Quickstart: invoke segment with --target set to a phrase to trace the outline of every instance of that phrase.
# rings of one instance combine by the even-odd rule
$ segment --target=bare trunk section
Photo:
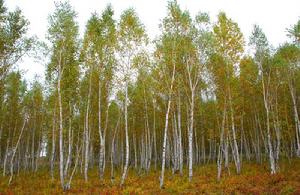
[[[72,122],[72,110],[71,103],[69,103],[70,114],[69,118],[69,122],[68,139],[68,155],[65,167],[64,173],[65,177],[67,176],[69,167],[71,163],[72,153],[73,143],[73,139]]]
[[[64,188],[64,155],[63,136],[63,116],[62,111],[63,113],[62,106],[61,87],[62,68],[61,65],[62,52],[61,50],[60,55],[58,71],[58,77],[57,88],[58,94],[59,112],[59,147],[60,159],[59,163],[60,179],[62,188]]]
[[[128,115],[127,111],[128,97],[128,82],[126,78],[125,89],[125,103],[124,107],[125,111],[124,113],[125,117],[125,151],[126,149],[125,163],[120,185],[122,186],[124,184],[127,174],[129,162],[129,145],[128,128]]]
[[[101,84],[100,79],[99,77],[98,90],[98,95],[99,93],[98,102],[98,119],[99,137],[100,143],[99,160],[99,174],[101,180],[103,178],[104,170],[104,159],[105,143],[104,136],[102,130],[101,120],[102,116],[101,109]]]
[[[15,147],[13,150],[13,152],[10,163],[10,176],[9,180],[8,185],[10,185],[13,177],[13,173],[14,171],[13,172],[14,165],[13,167],[14,163],[14,158],[20,142],[22,136],[24,131],[25,127],[26,124],[28,119],[27,118],[26,113],[25,113],[23,125],[18,139]]]
[[[188,141],[189,161],[188,166],[189,164],[189,181],[191,181],[193,174],[193,169],[192,171],[193,165],[193,131],[194,115],[194,89],[192,89],[191,99],[190,118],[190,125],[188,133]]]
[[[53,117],[52,132],[52,143],[51,154],[50,167],[51,177],[53,181],[54,178],[54,167],[55,151],[55,144],[56,142],[55,137],[56,121],[56,103],[55,105],[54,111],[53,113]]]
[[[179,167],[180,175],[184,174],[183,173],[183,152],[182,141],[181,124],[181,108],[180,99],[180,95],[179,93],[178,103],[178,107],[177,105],[178,109],[177,115],[178,125],[178,131],[179,135],[178,133],[179,145]]]
[[[115,147],[115,139],[116,135],[119,125],[120,120],[120,116],[119,115],[118,119],[113,135],[111,146],[111,182],[114,183],[114,163]]]
[[[289,81],[289,85],[290,93],[292,98],[292,102],[294,114],[295,130],[297,146],[297,148],[296,154],[299,158],[300,156],[300,142],[299,138],[300,132],[300,124],[298,112],[297,108],[296,93],[296,89],[292,86],[291,81]]]
[[[32,130],[32,134],[31,147],[31,169],[34,170],[35,156],[35,140],[36,124],[36,111],[34,111],[34,122]]]
[[[269,107],[270,109],[269,100],[269,90],[270,89],[266,88],[264,78],[262,72],[262,81],[263,93],[264,105],[266,113],[267,132],[267,140],[268,146],[269,158],[271,170],[271,174],[275,174],[276,173],[276,169],[274,155],[273,150],[271,137],[270,124],[270,114]],[[269,82],[270,76],[269,74],[268,80],[268,84],[269,86]]]
[[[153,99],[153,136],[154,152],[154,162],[155,170],[157,170],[157,151],[156,136],[156,123],[155,108],[155,102]]]
[[[234,144],[233,148],[234,148],[233,152],[236,168],[237,174],[240,174],[241,168],[240,157],[238,147],[236,135],[235,125],[234,118],[233,104],[232,102],[231,91],[229,88],[229,101],[230,111],[231,121],[231,125],[233,140],[233,144]]]
[[[173,62],[173,70],[170,89],[168,96],[168,98],[167,111],[165,117],[165,121],[164,136],[163,140],[162,157],[162,167],[160,179],[160,188],[163,188],[164,184],[164,174],[165,170],[166,156],[167,136],[168,125],[169,119],[169,115],[171,104],[171,98],[173,87],[174,82],[175,78],[175,65]]]
[[[3,176],[7,175],[6,174],[6,167],[8,154],[9,150],[10,140],[9,137],[7,140],[5,153],[3,163]]]
[[[84,178],[87,183],[88,178],[88,174],[89,156],[89,139],[90,135],[89,128],[89,109],[90,105],[91,91],[91,80],[92,74],[91,76],[92,71],[90,69],[89,82],[89,88],[87,100],[86,110],[85,123],[84,138],[85,142],[84,165]]]
[[[217,178],[219,182],[221,178],[222,168],[223,154],[225,149],[224,146],[225,145],[224,142],[225,123],[226,115],[226,104],[224,105],[223,116],[221,128],[220,141],[220,143],[218,152],[217,165],[217,172],[218,170]]]

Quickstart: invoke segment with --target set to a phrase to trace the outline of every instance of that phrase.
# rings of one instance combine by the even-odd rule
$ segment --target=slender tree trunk
[[[166,164],[166,154],[167,138],[167,134],[169,118],[169,114],[171,105],[171,97],[173,88],[173,84],[175,79],[175,64],[173,64],[173,71],[172,76],[170,89],[168,98],[167,111],[165,117],[165,121],[164,136],[163,140],[162,157],[162,167],[160,181],[160,188],[163,188],[164,182],[165,162]]]
[[[10,140],[8,136],[6,146],[6,150],[4,155],[3,166],[3,176],[7,175],[6,174],[6,169],[7,159],[9,150]]]
[[[193,63],[190,58],[190,56],[188,56],[186,60],[186,70],[187,68],[188,81],[191,94],[190,101],[189,99],[190,105],[190,117],[188,131],[188,158],[189,164],[188,162],[189,170],[189,181],[193,180],[192,179],[193,173],[193,141],[194,121],[194,113],[195,91],[199,81],[200,77],[199,71],[197,67],[193,67]],[[193,69],[195,69],[196,70],[195,75],[193,73]],[[196,145],[197,147],[198,149],[198,145]]]
[[[72,154],[73,140],[72,123],[72,112],[71,103],[69,103],[70,111],[69,121],[68,138],[68,155],[67,160],[65,165],[64,174],[65,178],[67,176],[70,163],[71,163]]]
[[[137,160],[138,162],[137,155],[138,155],[137,152],[137,143],[136,132],[134,132],[133,135],[133,141],[134,147],[133,145],[134,149],[134,162],[135,170],[139,169],[138,168],[138,164]]]
[[[193,165],[193,131],[194,115],[194,97],[195,93],[193,88],[192,90],[191,99],[190,117],[190,125],[188,133],[188,141],[189,149],[188,147],[189,153],[189,181],[191,181],[193,174],[193,169],[192,171]]]
[[[34,111],[34,117],[33,122],[34,120],[33,124],[34,123],[33,125],[32,132],[31,149],[31,170],[34,170],[35,156],[35,139],[36,123],[36,111]]]
[[[273,114],[274,113],[273,121],[276,137],[276,142],[275,159],[275,163],[276,167],[274,167],[278,170],[279,168],[278,164],[279,165],[278,161],[279,163],[279,158],[281,142],[280,128],[280,124],[278,114],[278,110],[277,89],[276,87],[275,98],[275,106]]]
[[[88,174],[89,156],[89,132],[89,109],[90,105],[91,91],[91,80],[92,74],[91,76],[92,71],[90,69],[89,82],[89,88],[87,100],[86,112],[85,121],[85,132],[84,130],[85,136],[85,153],[84,170],[84,176],[86,183],[88,180]]]
[[[229,133],[227,130],[226,137],[226,142],[224,144],[224,165],[226,169],[227,167],[228,172],[230,172],[229,165],[229,148],[228,150],[229,146]]]
[[[300,142],[299,138],[300,130],[300,124],[298,112],[297,107],[296,97],[296,93],[294,88],[290,82],[289,85],[290,93],[292,98],[292,102],[294,114],[295,130],[297,146],[297,148],[296,154],[299,158],[300,156]]]
[[[62,52],[60,52],[60,57],[58,71],[58,77],[57,88],[58,94],[59,112],[59,146],[60,160],[59,165],[60,175],[60,179],[62,188],[64,188],[64,158],[63,133],[63,114],[62,105],[61,88],[61,79],[62,75],[61,58]]]
[[[105,151],[104,136],[102,131],[101,120],[102,120],[101,117],[101,84],[100,79],[99,77],[98,95],[99,93],[98,100],[98,122],[99,134],[100,144],[99,161],[99,175],[101,180],[103,178],[104,170],[104,149]]]
[[[108,120],[109,120],[108,118],[109,114],[109,110],[108,99],[107,102],[107,106],[106,111],[105,122],[103,135],[102,144],[103,147],[102,148],[103,153],[102,158],[102,178],[105,170],[106,162],[105,158],[106,160],[106,149],[105,145],[106,139],[106,133],[108,125]]]
[[[120,185],[122,186],[124,184],[127,174],[129,162],[129,145],[128,128],[128,115],[127,111],[128,97],[128,85],[127,80],[126,78],[125,89],[125,103],[124,107],[125,111],[124,113],[125,117],[125,147],[126,153],[125,160],[125,164],[121,181]]]
[[[51,177],[53,181],[54,178],[54,167],[55,151],[55,145],[56,147],[55,143],[56,143],[55,137],[56,121],[56,103],[55,106],[53,115],[53,119],[52,134],[52,149],[51,154],[50,167]]]
[[[37,150],[36,154],[35,163],[35,167],[34,171],[37,172],[39,164],[38,162],[39,162],[40,155],[41,151],[42,139],[42,135],[43,133],[41,128],[40,130],[39,141]]]
[[[181,107],[180,100],[180,96],[179,94],[178,110],[178,116],[177,114],[178,120],[178,128],[179,136],[178,134],[179,138],[179,167],[180,175],[184,174],[183,173],[183,155],[182,140],[181,125]]]
[[[13,152],[10,163],[10,176],[9,180],[8,185],[10,185],[13,177],[13,172],[14,158],[20,142],[24,129],[28,119],[27,120],[26,114],[25,112],[24,120],[20,134],[15,147],[13,150]]]
[[[147,143],[146,156],[146,171],[148,172],[150,169],[151,162],[152,150],[151,138],[150,129],[148,113],[148,109],[146,95],[145,87],[143,91],[144,93],[144,99],[145,115],[145,121],[146,125],[145,123],[146,135],[146,140],[148,144]]]
[[[72,180],[77,168],[80,154],[81,153],[82,145],[80,145],[79,143],[79,136],[78,138],[77,144],[76,148],[77,146],[76,153],[77,154],[76,157],[75,162],[72,172],[68,181],[66,185],[65,184],[65,189],[70,189]],[[79,148],[79,144],[80,146]]]
[[[28,170],[29,168],[29,150],[30,140],[30,136],[27,136],[26,143],[25,155],[24,162],[25,160],[24,164],[25,170]]]
[[[173,131],[173,151],[174,155],[172,155],[173,157],[173,174],[178,171],[179,171],[179,160],[180,156],[179,152],[180,153],[179,149],[178,145],[179,147],[179,142],[177,124],[175,113],[173,111],[173,123],[172,127]]]
[[[271,174],[275,174],[276,172],[275,160],[274,157],[272,144],[270,128],[270,124],[269,101],[269,89],[266,89],[264,81],[264,79],[262,78],[263,94],[264,101],[264,105],[266,113],[267,132],[267,139],[269,155],[269,158],[271,170]],[[262,77],[263,77],[263,75],[262,73]],[[270,75],[269,76],[270,78]]]
[[[222,168],[223,155],[221,154],[223,154],[225,149],[224,146],[225,145],[224,142],[224,135],[225,127],[226,111],[226,102],[224,105],[223,116],[221,129],[220,140],[219,150],[217,163],[218,174],[217,176],[218,182],[221,178]]]
[[[231,124],[232,134],[233,138],[234,150],[234,157],[236,168],[237,174],[240,174],[241,169],[240,158],[237,142],[235,127],[233,106],[232,103],[231,91],[229,88],[229,102],[230,108]]]
[[[154,146],[154,162],[155,170],[157,170],[157,150],[156,135],[156,119],[155,112],[156,114],[155,109],[156,109],[155,107],[155,103],[153,99],[153,140],[154,144],[153,142]]]

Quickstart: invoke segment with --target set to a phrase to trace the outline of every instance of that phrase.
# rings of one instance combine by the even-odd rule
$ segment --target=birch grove
[[[199,12],[195,17],[187,10],[182,9],[176,1],[170,1],[166,9],[166,16],[160,20],[159,33],[154,37],[149,36],[141,18],[133,8],[126,9],[117,17],[112,6],[108,4],[102,12],[94,12],[88,19],[81,35],[76,10],[67,2],[55,2],[55,10],[48,16],[47,41],[43,43],[26,35],[28,23],[20,10],[9,12],[1,0],[0,10],[4,10],[0,18],[0,165],[1,177],[8,178],[7,184],[11,185],[20,172],[33,172],[47,170],[52,182],[59,181],[62,189],[67,190],[71,188],[72,180],[79,177],[89,184],[91,175],[95,172],[99,181],[109,180],[112,184],[127,185],[126,180],[133,172],[139,175],[155,173],[161,175],[157,179],[158,188],[165,188],[169,175],[186,178],[188,182],[193,182],[193,177],[200,174],[195,167],[211,164],[216,168],[216,180],[221,181],[225,174],[242,174],[244,163],[270,164],[266,169],[272,174],[280,172],[280,162],[300,158],[300,69],[299,22],[287,29],[289,41],[277,47],[272,47],[262,29],[258,25],[254,25],[251,37],[244,37],[237,23],[223,12],[219,13],[216,18],[210,18],[209,13]],[[34,51],[39,54],[45,67],[45,83],[38,76],[30,82],[24,79],[23,72],[14,67],[25,54],[33,55]]]

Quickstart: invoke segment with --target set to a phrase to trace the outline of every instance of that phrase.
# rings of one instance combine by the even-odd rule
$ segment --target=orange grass
[[[159,180],[160,172],[152,170],[149,174],[137,174],[134,170],[130,169],[125,185],[119,188],[119,180],[120,172],[115,173],[117,176],[113,185],[109,176],[110,172],[109,167],[106,171],[104,181],[98,180],[97,170],[94,169],[89,172],[89,181],[85,182],[82,175],[78,174],[74,177],[70,190],[66,191],[65,194],[300,194],[300,160],[294,160],[289,163],[285,162],[280,162],[280,173],[270,176],[267,163],[261,165],[255,164],[243,164],[241,175],[236,175],[233,165],[230,168],[230,176],[227,170],[223,172],[221,181],[217,183],[216,176],[216,165],[206,165],[194,167],[194,174],[193,181],[189,184],[186,171],[182,177],[178,174],[172,175],[170,171],[166,172],[164,189],[159,189]],[[63,194],[59,181],[58,175],[56,174],[55,180],[51,180],[50,173],[44,169],[36,173],[22,173],[14,178],[11,186],[7,186],[8,177],[0,177],[0,194]]]

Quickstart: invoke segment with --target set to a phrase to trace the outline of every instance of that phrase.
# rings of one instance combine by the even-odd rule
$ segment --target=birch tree
[[[299,73],[299,65],[298,65],[300,61],[300,50],[296,45],[290,44],[286,44],[280,47],[275,55],[276,63],[283,67],[282,71],[286,80],[288,86],[292,101],[293,112],[294,114],[295,131],[297,146],[296,156],[300,157],[300,142],[299,138],[300,134],[300,124],[298,111],[297,104],[298,106],[297,95],[297,86],[296,88],[297,77]]]
[[[177,2],[170,2],[168,5],[168,11],[167,15],[164,19],[161,26],[162,33],[160,37],[157,41],[155,55],[158,61],[159,80],[163,81],[162,86],[164,93],[164,98],[163,98],[166,102],[166,109],[163,135],[162,150],[162,164],[160,180],[160,188],[164,188],[164,176],[166,160],[167,140],[168,131],[169,125],[169,117],[171,110],[171,106],[174,93],[176,73],[182,64],[180,52],[180,44],[184,44],[182,37],[180,35],[184,33],[190,19],[187,11],[181,11]]]
[[[107,6],[100,18],[97,14],[93,14],[88,22],[85,36],[84,41],[83,50],[85,58],[90,64],[89,66],[93,66],[93,70],[97,75],[97,79],[92,83],[97,83],[98,93],[98,130],[100,143],[99,148],[99,175],[101,179],[103,176],[105,165],[105,141],[106,131],[108,124],[109,97],[111,93],[112,83],[112,77],[114,69],[115,60],[116,34],[115,22],[112,17],[113,17],[113,11],[111,6]]]
[[[69,3],[57,3],[56,8],[53,14],[49,16],[48,38],[51,44],[52,44],[50,49],[51,53],[51,60],[47,67],[47,79],[51,85],[54,85],[57,91],[58,112],[59,136],[59,164],[60,180],[62,188],[64,189],[68,188],[65,182],[66,173],[65,166],[64,149],[64,134],[65,130],[64,125],[68,120],[64,119],[65,115],[72,119],[72,114],[69,110],[69,104],[74,105],[76,96],[77,91],[79,70],[77,61],[78,37],[78,26],[75,20],[76,15]],[[72,139],[69,139],[69,148],[72,148]],[[72,132],[70,132],[68,137],[72,136]],[[70,127],[68,131],[73,131]],[[69,151],[69,156],[73,153]]]
[[[204,68],[204,64],[207,62],[209,51],[212,46],[210,40],[211,33],[209,30],[209,18],[208,14],[204,13],[199,13],[196,17],[195,21],[190,21],[186,24],[187,28],[186,32],[183,32],[185,41],[183,46],[184,54],[183,58],[185,63],[184,67],[185,67],[184,73],[185,77],[185,81],[188,87],[187,94],[188,99],[189,103],[189,110],[190,112],[189,117],[188,138],[189,164],[189,181],[191,181],[193,173],[192,174],[193,160],[193,132],[195,131],[194,126],[194,116],[196,93],[201,93],[199,86],[202,78]]]
[[[33,47],[34,41],[33,37],[28,36],[27,31],[28,33],[29,22],[24,16],[21,10],[18,8],[13,11],[9,11],[5,5],[5,1],[1,0],[0,3],[0,127],[0,141],[1,143],[1,138],[4,133],[3,125],[5,116],[4,110],[5,92],[5,83],[8,75],[16,64],[21,61],[23,57],[29,53]],[[0,155],[1,153],[1,146],[0,148]]]
[[[262,30],[259,26],[255,25],[253,30],[252,35],[250,38],[250,44],[254,47],[255,51],[255,60],[257,64],[260,74],[262,87],[263,97],[264,107],[266,114],[266,121],[268,150],[270,166],[271,170],[271,174],[275,174],[276,172],[276,167],[274,155],[274,151],[272,141],[271,132],[270,115],[271,97],[270,90],[271,80],[270,82],[271,75],[270,71],[271,70],[266,67],[266,61],[269,56],[269,51],[270,53],[268,42],[266,37]]]
[[[235,67],[237,66],[241,56],[243,52],[243,47],[244,43],[243,36],[237,24],[233,21],[227,17],[225,13],[221,12],[218,16],[218,22],[213,26],[215,36],[216,50],[219,55],[223,57],[225,64],[224,63],[225,69],[225,78],[228,82],[225,86],[226,90],[226,94],[227,102],[229,107],[233,142],[233,155],[237,173],[239,174],[241,170],[240,156],[237,141],[237,136],[236,129],[234,108],[233,101],[234,89]]]
[[[127,110],[129,102],[128,93],[128,86],[131,80],[133,75],[136,74],[136,70],[132,67],[134,58],[141,50],[143,46],[146,42],[147,37],[145,33],[145,30],[143,25],[140,21],[136,13],[133,9],[126,9],[121,15],[120,21],[118,25],[118,54],[120,66],[120,70],[119,70],[122,75],[121,79],[124,89],[125,96],[124,109],[125,133],[125,163],[120,185],[122,186],[124,184],[127,174],[129,163],[129,143],[128,122],[128,110]]]

